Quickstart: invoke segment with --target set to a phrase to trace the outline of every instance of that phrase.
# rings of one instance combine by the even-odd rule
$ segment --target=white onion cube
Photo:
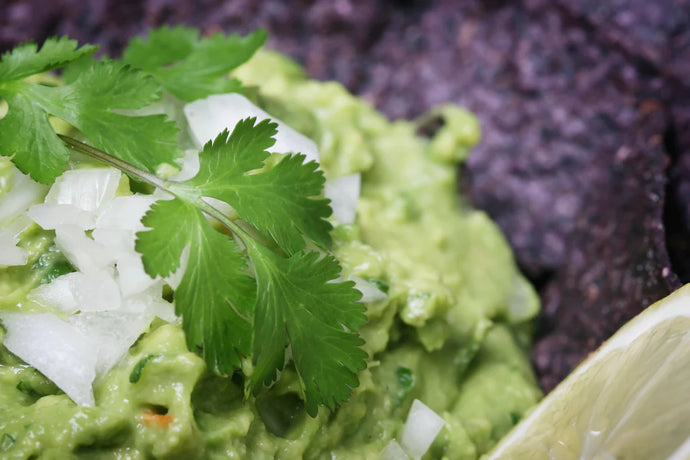
[[[31,314],[12,312],[1,312],[0,317],[7,331],[3,342],[6,348],[50,379],[77,404],[90,406],[94,405],[92,386],[95,376],[97,353],[90,340],[75,327],[52,314]]]
[[[32,206],[27,213],[29,217],[44,229],[54,229],[59,226],[64,225],[74,225],[82,230],[93,229],[95,226],[96,218],[95,213],[89,211],[85,211],[73,205],[67,204],[57,204],[43,203]]]
[[[420,401],[415,399],[410,410],[408,417],[404,426],[401,438],[401,444],[403,448],[413,459],[418,460],[425,454],[446,422],[441,417]]]
[[[114,168],[81,168],[83,169],[68,170],[58,177],[46,197],[45,202],[53,204],[69,204],[85,211],[96,212],[104,203],[113,199],[118,188],[121,175],[120,171]]]

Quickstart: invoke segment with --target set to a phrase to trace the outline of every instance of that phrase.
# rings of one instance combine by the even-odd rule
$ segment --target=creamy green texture
[[[318,142],[324,174],[331,179],[361,171],[362,189],[356,224],[335,226],[333,252],[343,266],[344,275],[368,279],[387,293],[387,299],[367,305],[368,322],[361,331],[370,360],[350,401],[333,413],[322,407],[315,419],[305,415],[295,372],[287,367],[277,384],[258,396],[245,399],[242,377],[220,378],[208,372],[202,359],[187,350],[180,325],[157,320],[113,370],[94,385],[96,407],[78,407],[43,376],[0,347],[0,458],[90,459],[361,458],[376,458],[391,438],[398,437],[413,399],[419,398],[447,421],[425,458],[472,459],[487,451],[541,397],[525,354],[529,341],[529,320],[539,308],[536,295],[518,272],[504,237],[484,213],[471,209],[457,194],[456,165],[480,137],[476,120],[463,110],[444,105],[436,114],[447,122],[431,139],[417,136],[413,122],[389,122],[364,102],[348,94],[339,84],[308,81],[298,66],[275,53],[262,52],[237,72],[237,77],[254,86],[248,95],[268,111]],[[0,308],[20,308],[27,290],[63,267],[58,255],[43,272],[24,268],[0,269]],[[31,264],[51,251],[50,235],[35,229],[23,236],[21,245],[36,245]]]

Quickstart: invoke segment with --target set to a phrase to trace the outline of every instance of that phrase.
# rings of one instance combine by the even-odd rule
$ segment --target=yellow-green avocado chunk
[[[362,185],[356,224],[335,225],[333,253],[342,264],[345,277],[355,276],[370,281],[387,294],[387,299],[367,304],[368,323],[361,330],[369,360],[350,401],[333,413],[322,407],[315,419],[305,415],[295,371],[287,367],[277,384],[256,397],[245,395],[242,377],[221,378],[208,371],[202,359],[187,350],[180,325],[156,321],[115,368],[94,384],[96,407],[79,407],[44,377],[0,347],[0,458],[7,459],[322,459],[376,459],[389,440],[399,436],[413,399],[418,398],[443,417],[447,423],[424,458],[475,459],[490,449],[541,397],[527,358],[531,318],[538,312],[537,296],[518,271],[503,235],[484,213],[472,209],[458,196],[457,165],[479,138],[479,127],[471,113],[446,105],[433,113],[447,122],[431,139],[418,136],[414,122],[389,122],[365,102],[348,94],[340,84],[307,80],[297,65],[276,53],[260,52],[235,75],[251,87],[247,95],[269,112],[315,140],[320,149],[321,166],[329,180],[361,172]]]

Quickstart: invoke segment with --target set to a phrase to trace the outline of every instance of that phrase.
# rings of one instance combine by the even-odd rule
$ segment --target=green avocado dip
[[[446,421],[424,459],[476,459],[489,450],[541,397],[527,357],[532,319],[538,311],[538,297],[516,268],[511,251],[499,230],[483,212],[472,209],[458,194],[457,167],[480,137],[478,123],[469,112],[449,106],[441,106],[429,115],[444,122],[431,138],[418,135],[419,125],[408,121],[391,122],[338,84],[308,80],[297,65],[276,53],[262,51],[234,72],[247,87],[245,93],[254,103],[317,143],[325,176],[329,181],[361,172],[361,190],[354,224],[334,224],[332,252],[343,268],[343,278],[364,280],[380,294],[365,304],[367,322],[360,331],[368,361],[349,400],[333,411],[321,406],[315,418],[307,415],[295,369],[288,364],[275,384],[256,394],[246,392],[243,374],[218,377],[198,354],[188,350],[180,321],[156,319],[107,373],[98,376],[93,385],[95,405],[78,405],[47,378],[0,345],[0,459],[297,459],[377,459],[390,440],[399,437],[414,398],[422,401]],[[34,225],[20,234],[18,246],[28,251],[26,265],[0,268],[0,310],[30,309],[29,291],[74,270],[53,244],[54,233]],[[0,164],[0,194],[7,194],[12,188],[7,162]],[[124,181],[118,194],[130,194]]]

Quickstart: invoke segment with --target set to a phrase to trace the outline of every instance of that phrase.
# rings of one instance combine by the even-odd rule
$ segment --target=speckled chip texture
[[[107,53],[118,54],[129,37],[161,23],[194,25],[209,33],[217,30],[245,32],[259,26],[270,31],[269,46],[295,56],[315,79],[337,79],[392,117],[415,118],[438,103],[451,102],[469,107],[481,120],[484,137],[463,171],[464,185],[475,205],[487,211],[507,234],[522,269],[537,284],[545,307],[533,356],[543,387],[549,390],[578,362],[645,305],[677,288],[690,272],[690,58],[690,2],[673,0],[566,1],[526,0],[519,2],[491,0],[306,1],[197,1],[148,0],[140,2],[63,0],[54,2],[8,0],[0,4],[0,49],[4,50],[21,41],[60,34],[103,44]]]

